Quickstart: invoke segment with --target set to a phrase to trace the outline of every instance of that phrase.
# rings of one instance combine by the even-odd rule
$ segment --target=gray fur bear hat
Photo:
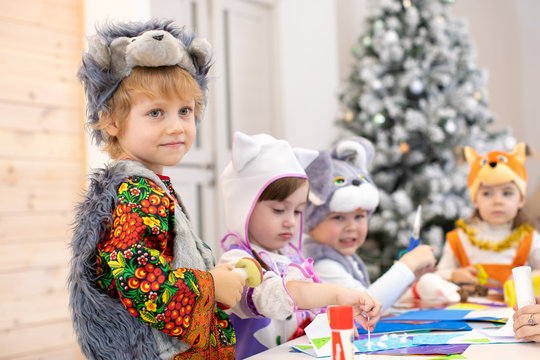
[[[304,212],[304,231],[309,232],[325,219],[330,212],[349,212],[361,208],[368,211],[369,216],[373,213],[379,202],[378,190],[370,179],[367,168],[374,156],[374,147],[367,139],[360,137],[352,137],[338,142],[330,151],[326,150],[319,151],[319,156],[305,169],[309,180],[310,190],[308,202]]]
[[[189,72],[197,82],[206,97],[208,80],[207,75],[211,65],[211,45],[204,39],[195,37],[193,33],[178,25],[171,20],[152,19],[144,22],[105,22],[100,26],[96,26],[96,34],[88,39],[89,44],[88,52],[82,54],[82,63],[78,72],[78,77],[83,85],[87,101],[87,125],[93,125],[98,121],[101,112],[108,112],[107,103],[123,79],[129,75],[134,67],[156,67],[177,65]],[[103,134],[98,130],[92,130],[91,135],[94,142],[99,146],[103,141]]]

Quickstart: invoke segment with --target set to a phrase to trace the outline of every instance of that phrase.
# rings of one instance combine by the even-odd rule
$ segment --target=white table
[[[480,344],[470,345],[462,355],[468,359],[479,360],[536,360],[540,359],[540,344],[534,343],[513,343],[509,344]],[[290,352],[291,346],[297,344],[306,344],[310,342],[305,335],[289,342],[247,358],[250,360],[314,360],[317,359],[305,354],[297,352]],[[437,355],[428,355],[427,357],[415,355],[408,356],[406,355],[380,355],[356,354],[354,359],[383,360],[408,360],[431,359],[437,357]],[[332,359],[328,357],[320,359]]]

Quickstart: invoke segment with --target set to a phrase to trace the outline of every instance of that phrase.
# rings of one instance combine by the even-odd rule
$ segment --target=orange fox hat
[[[464,147],[464,153],[465,157],[471,168],[468,179],[468,186],[471,198],[474,203],[478,188],[481,182],[487,185],[497,185],[512,181],[516,184],[522,195],[525,196],[527,183],[527,173],[524,165],[526,157],[527,148],[525,143],[519,143],[511,152],[506,153],[498,151],[493,151],[484,156],[480,155],[470,147]]]

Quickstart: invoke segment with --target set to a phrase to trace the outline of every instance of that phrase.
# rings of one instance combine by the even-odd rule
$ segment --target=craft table
[[[461,354],[468,359],[477,360],[505,360],[512,359],[527,360],[540,359],[540,344],[534,343],[513,343],[509,344],[493,344],[471,345]],[[289,342],[263,352],[248,358],[250,360],[313,360],[318,359],[298,352],[290,352],[291,346],[297,344],[305,344],[309,342],[306,336],[302,336]],[[412,360],[431,359],[444,356],[442,355],[413,355],[409,356],[405,355],[380,355],[356,354],[354,359],[379,360]],[[330,357],[319,359],[331,359]]]

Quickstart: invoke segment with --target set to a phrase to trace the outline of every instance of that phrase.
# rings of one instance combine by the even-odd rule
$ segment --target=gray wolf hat
[[[319,155],[306,169],[310,186],[309,200],[304,212],[304,230],[308,232],[315,228],[319,223],[323,221],[330,212],[349,212],[361,208],[367,211],[371,215],[379,203],[379,197],[377,189],[370,180],[367,168],[374,156],[374,149],[371,143],[367,139],[360,137],[352,137],[339,142],[329,151],[325,150],[319,151]]]
[[[190,73],[199,85],[206,97],[208,80],[207,75],[211,65],[211,45],[204,39],[195,37],[193,33],[178,25],[171,20],[152,19],[145,22],[105,22],[100,26],[96,26],[96,34],[88,39],[89,45],[88,52],[82,54],[82,63],[78,72],[78,77],[83,85],[87,101],[87,125],[94,125],[99,119],[100,113],[109,111],[106,104],[123,79],[129,75],[134,67],[156,67],[177,65]],[[104,140],[100,130],[92,130],[91,135],[94,142],[99,146]]]

